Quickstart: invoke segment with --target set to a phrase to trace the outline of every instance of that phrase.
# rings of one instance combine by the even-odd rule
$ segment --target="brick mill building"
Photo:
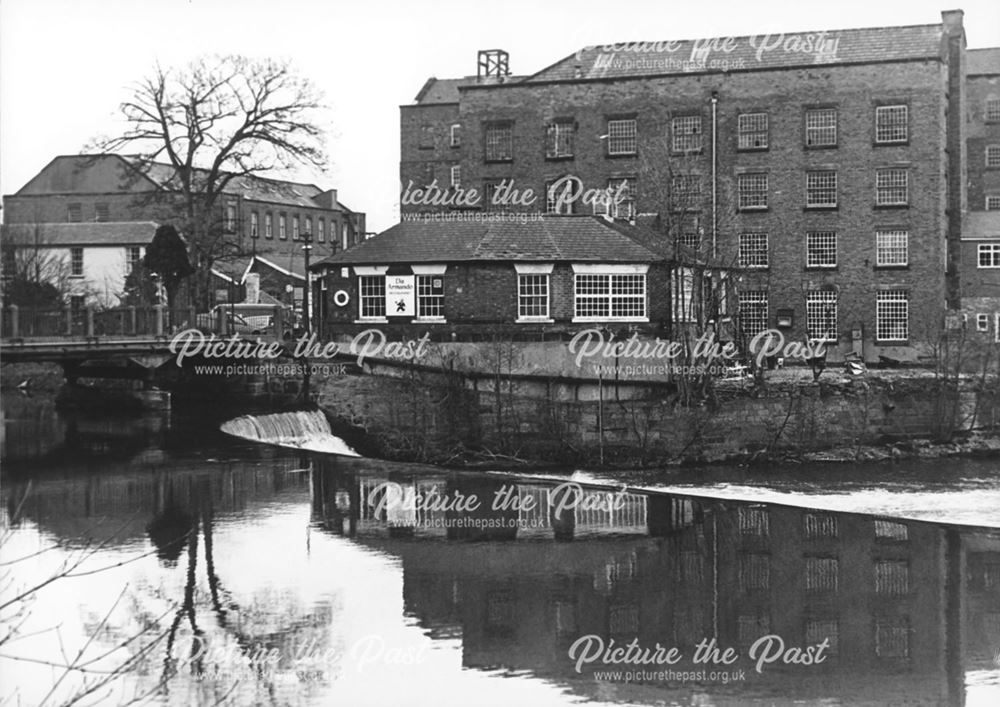
[[[596,214],[611,220],[649,225],[659,233],[661,253],[693,252],[704,267],[733,269],[730,285],[738,306],[737,327],[746,334],[777,327],[790,339],[823,339],[866,357],[917,360],[944,327],[946,311],[976,304],[993,324],[1000,307],[1000,230],[986,211],[1000,209],[1000,50],[967,48],[961,10],[943,12],[938,24],[587,47],[529,76],[511,76],[505,51],[480,51],[477,76],[427,82],[412,105],[401,106],[402,221],[448,210],[546,212],[554,219]],[[676,264],[666,296],[700,295],[702,268],[683,266],[683,258],[664,256]]]

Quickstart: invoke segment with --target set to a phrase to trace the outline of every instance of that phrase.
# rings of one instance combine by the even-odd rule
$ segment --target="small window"
[[[904,230],[878,230],[876,234],[876,265],[880,267],[904,266],[908,265],[908,232]]]
[[[875,594],[885,596],[905,596],[909,591],[909,563],[905,560],[876,560],[874,564]]]
[[[513,160],[513,125],[509,122],[502,122],[498,123],[488,123],[485,128],[485,151],[484,158],[486,162],[500,162]]]
[[[273,239],[273,215],[268,211],[265,215],[265,228],[264,235],[266,239]]]
[[[1000,268],[1000,243],[980,243],[978,246],[978,268]]]
[[[875,113],[876,127],[875,143],[882,144],[904,143],[908,141],[908,107],[904,105],[878,106]]]
[[[444,296],[443,275],[437,274],[435,275],[418,275],[416,279],[417,299],[417,317],[421,319],[443,319],[443,300]]]
[[[765,268],[769,266],[768,233],[741,233],[739,237],[739,250],[738,259],[740,267],[749,268]]]
[[[259,217],[258,212],[252,211],[250,215],[250,238],[258,238],[259,232]]]
[[[293,215],[292,220],[292,240],[295,241],[299,240],[300,236],[300,217],[297,215]]]
[[[810,593],[836,593],[839,586],[839,562],[837,558],[823,557],[805,557],[805,590]]]
[[[991,123],[996,122],[1000,122],[1000,98],[990,98],[986,100],[985,115],[985,121]]]
[[[607,185],[608,193],[610,200],[608,211],[612,218],[631,221],[635,217],[636,209],[635,199],[636,187],[636,179],[632,177],[609,179]]]
[[[977,331],[982,332],[987,332],[989,329],[989,314],[983,313],[978,313],[976,316],[976,325]]]
[[[386,317],[385,296],[385,277],[381,275],[359,276],[359,313],[361,319],[382,319]]]
[[[95,203],[95,221],[100,222],[107,222],[110,220],[109,209],[109,205],[106,203]]]
[[[987,195],[985,199],[985,206],[986,210],[1000,210],[1000,195]]]
[[[549,274],[518,274],[518,320],[549,319]]]
[[[131,246],[127,248],[127,273],[133,272],[139,264],[142,258],[141,247],[137,246]]]
[[[876,657],[886,659],[905,660],[910,658],[910,639],[911,629],[907,616],[877,619],[875,623],[874,650]]]
[[[738,206],[740,210],[762,210],[768,207],[768,175],[763,173],[738,174]]]
[[[906,341],[908,337],[908,292],[899,290],[892,290],[876,293],[876,338],[881,341]]]
[[[236,229],[236,209],[235,205],[229,204],[225,206],[225,215],[224,228],[227,233],[234,233]]]
[[[823,171],[811,171],[806,174],[806,208],[832,208],[837,206],[837,172],[830,170]]]
[[[1000,342],[1000,313],[997,313],[994,318],[994,342]]]
[[[574,177],[560,177],[562,178],[546,181],[545,186],[546,213],[550,214],[569,215],[573,214],[576,200],[570,197],[579,191],[579,181]]]
[[[507,205],[504,201],[504,188],[506,184],[506,180],[485,180],[483,184],[483,208],[487,211],[502,211]]]
[[[738,148],[742,150],[763,150],[768,148],[768,113],[763,112],[759,113],[747,113],[738,115]]]
[[[673,118],[671,128],[673,152],[693,152],[702,150],[702,116],[682,116]]]
[[[453,165],[450,170],[450,183],[451,187],[458,189],[461,185],[461,165]]]
[[[308,241],[311,241],[312,237],[313,229],[313,221],[311,216],[305,216],[303,224],[304,228],[303,233],[303,238]]]
[[[67,206],[67,222],[82,222],[82,205],[79,203],[69,203]]]
[[[326,224],[324,218],[321,217],[317,219],[317,241],[320,243],[325,243],[326,239]]]
[[[833,147],[837,145],[837,111],[833,109],[810,109],[805,112],[805,144],[809,147]]]
[[[767,328],[768,322],[768,294],[766,290],[738,292],[739,321],[743,336],[749,340]]]
[[[279,215],[278,223],[279,231],[278,235],[279,239],[283,240],[287,240],[287,236],[286,215],[283,213]]]
[[[636,119],[632,119],[622,119],[608,120],[607,127],[607,155],[636,155]]]
[[[702,205],[701,195],[702,191],[702,177],[697,174],[675,174],[671,180],[671,207],[673,211],[695,211],[700,209]]]
[[[887,168],[876,170],[876,206],[903,206],[908,205],[908,171],[904,168]]]
[[[70,250],[70,275],[74,277],[82,277],[84,274],[84,251],[82,247],[72,247]]]
[[[829,231],[807,232],[806,243],[806,267],[824,268],[837,267],[837,236],[835,232]]]
[[[985,161],[986,167],[993,168],[1000,167],[1000,145],[988,145],[986,148],[986,156]]]
[[[561,120],[549,123],[546,127],[545,156],[549,159],[571,158],[574,154],[575,124],[570,120]]]
[[[824,290],[808,291],[806,297],[806,316],[807,334],[810,340],[817,341],[835,342],[838,338],[837,334],[838,328],[837,320],[838,316],[838,297],[836,291]]]
[[[450,126],[450,146],[454,148],[460,147],[461,143],[461,125],[457,123]]]

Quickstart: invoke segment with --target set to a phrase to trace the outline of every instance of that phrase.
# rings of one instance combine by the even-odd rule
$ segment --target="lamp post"
[[[311,334],[311,279],[309,267],[310,265],[310,254],[312,246],[311,230],[307,228],[302,235],[302,239],[303,243],[302,248],[304,254],[305,284],[303,303],[303,310],[305,321],[305,333],[308,338]]]

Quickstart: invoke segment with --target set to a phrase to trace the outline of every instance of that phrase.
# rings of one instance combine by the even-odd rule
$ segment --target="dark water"
[[[626,474],[631,490],[597,487],[598,476],[553,474],[544,478],[464,472],[304,453],[233,439],[216,431],[225,414],[178,410],[172,417],[59,416],[44,400],[6,399],[3,451],[5,537],[0,548],[0,602],[6,639],[0,640],[0,696],[24,705],[59,704],[88,689],[84,704],[123,704],[129,700],[176,705],[502,705],[627,704],[660,705],[1000,705],[1000,536],[993,499],[1000,485],[989,461],[896,467],[800,468],[766,476],[742,470]],[[692,497],[699,489],[727,498]],[[936,522],[916,520],[929,507]]]

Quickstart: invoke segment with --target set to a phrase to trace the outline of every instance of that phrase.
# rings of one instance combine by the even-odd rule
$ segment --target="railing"
[[[10,305],[0,310],[0,338],[7,340],[34,338],[109,338],[138,337],[149,338],[166,337],[188,328],[197,328],[208,333],[227,335],[234,333],[261,333],[281,337],[283,322],[281,307],[275,307],[274,314],[268,316],[269,321],[257,322],[260,317],[234,318],[228,311],[198,314],[193,307],[183,308],[169,308],[163,305],[144,307],[130,306],[104,310],[90,308],[37,309]],[[248,319],[253,322],[253,326],[245,324]]]

